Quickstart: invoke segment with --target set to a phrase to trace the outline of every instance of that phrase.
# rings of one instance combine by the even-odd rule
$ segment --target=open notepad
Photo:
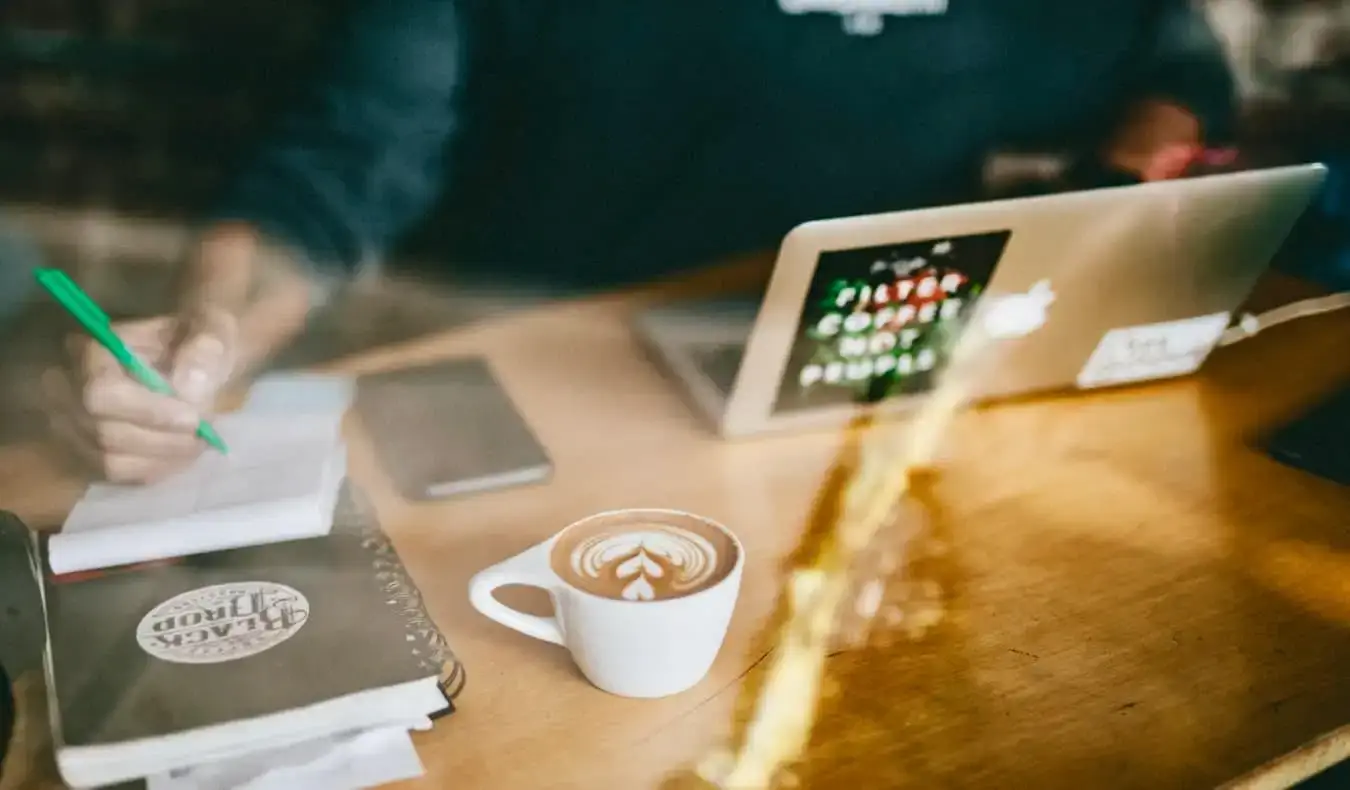
[[[346,474],[346,452],[340,436],[340,413],[325,411],[307,414],[247,411],[217,419],[213,423],[231,449],[227,456],[210,450],[186,471],[151,486],[92,485],[73,509],[60,532],[50,538],[49,557],[53,573],[63,574],[323,535],[328,533],[339,487]]]

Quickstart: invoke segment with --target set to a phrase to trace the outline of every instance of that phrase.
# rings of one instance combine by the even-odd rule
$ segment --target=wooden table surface
[[[1350,751],[1350,697],[1350,491],[1279,466],[1248,447],[1251,439],[1350,375],[1350,315],[1332,315],[1280,327],[1217,353],[1199,377],[1129,389],[1032,399],[966,413],[953,431],[936,491],[944,546],[924,576],[947,614],[937,628],[916,641],[891,628],[864,648],[840,651],[829,660],[832,683],[808,761],[797,772],[803,787],[1202,788],[1246,778],[1235,787],[1283,787]],[[706,752],[728,728],[737,691],[764,663],[755,636],[777,599],[781,564],[793,548],[840,437],[828,431],[724,443],[705,430],[661,373],[640,354],[624,322],[637,299],[616,297],[547,306],[350,360],[339,367],[355,374],[465,353],[485,353],[557,463],[551,483],[436,504],[402,502],[374,462],[359,425],[351,427],[352,475],[369,492],[436,618],[470,672],[459,712],[416,739],[429,774],[408,789],[648,788]],[[628,506],[678,507],[719,519],[740,534],[749,553],[742,596],[725,646],[709,677],[691,692],[655,702],[615,698],[587,686],[562,650],[521,636],[474,613],[465,594],[469,576],[592,512]],[[0,451],[0,502],[35,522],[54,518],[75,492],[29,449]]]

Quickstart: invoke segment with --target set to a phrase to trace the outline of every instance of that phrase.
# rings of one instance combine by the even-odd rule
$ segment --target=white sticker
[[[137,642],[146,653],[165,662],[184,664],[215,664],[248,658],[273,648],[294,636],[307,621],[310,611],[309,602],[300,592],[284,585],[267,582],[241,582],[207,587],[178,595],[151,610],[137,626]]]
[[[1135,327],[1115,329],[1107,332],[1077,378],[1079,388],[1093,388],[1186,375],[1198,369],[1230,323],[1231,313],[1225,312],[1195,318]]]

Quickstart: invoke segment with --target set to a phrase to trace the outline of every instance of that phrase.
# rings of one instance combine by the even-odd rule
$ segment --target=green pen
[[[99,344],[106,348],[125,369],[144,386],[157,393],[172,396],[176,395],[170,384],[155,370],[140,359],[112,330],[109,317],[81,288],[62,271],[49,268],[37,268],[34,274],[38,283],[54,297],[84,328]],[[213,427],[203,419],[199,424],[195,434],[223,454],[229,453],[226,444]]]

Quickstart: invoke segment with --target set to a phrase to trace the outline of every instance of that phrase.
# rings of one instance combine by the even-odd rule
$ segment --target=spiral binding
[[[380,527],[374,509],[364,495],[347,481],[343,487],[334,516],[334,531],[357,535],[363,547],[372,557],[376,580],[389,605],[397,610],[404,621],[409,643],[413,654],[425,669],[441,673],[440,686],[447,700],[452,703],[462,691],[466,680],[464,667],[450,648],[446,639],[427,613],[420,590],[409,575],[393,544]]]

